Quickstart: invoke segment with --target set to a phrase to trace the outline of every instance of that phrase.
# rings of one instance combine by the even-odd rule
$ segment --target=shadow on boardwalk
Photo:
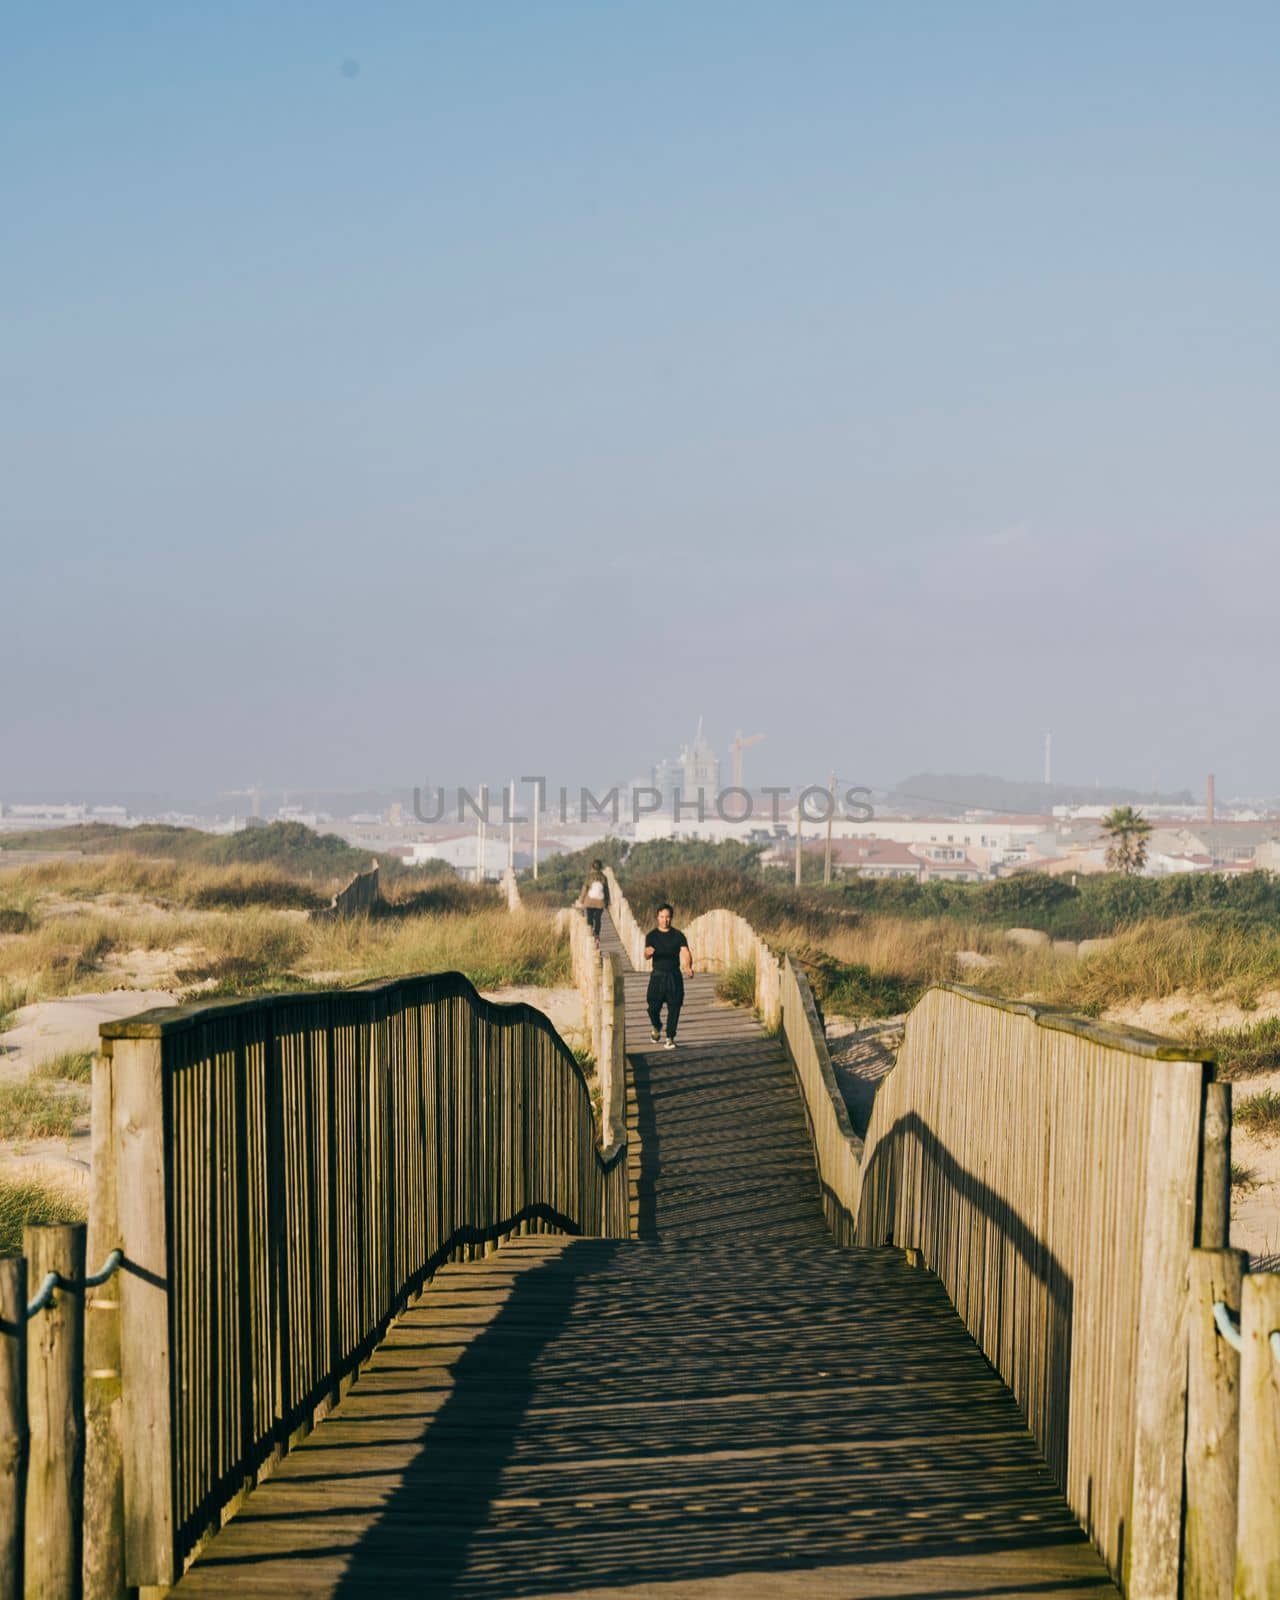
[[[448,1267],[396,1326],[344,1403],[260,1487],[182,1581],[183,1593],[359,1597],[695,1596],[725,1600],[759,1596],[1116,1596],[1096,1555],[1070,1516],[1010,1397],[961,1326],[938,1283],[890,1251],[837,1249],[823,1225],[802,1111],[782,1049],[745,1014],[716,1007],[708,980],[696,980],[677,1051],[634,1056],[635,1211],[640,1237],[632,1243],[531,1236],[484,1261]],[[627,977],[628,1038],[643,1038],[642,975]]]

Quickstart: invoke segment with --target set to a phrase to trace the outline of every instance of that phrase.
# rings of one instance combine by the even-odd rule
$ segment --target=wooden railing
[[[1242,1254],[1229,1250],[1230,1086],[1215,1082],[1212,1063],[1194,1048],[951,984],[932,988],[910,1014],[897,1064],[878,1089],[864,1143],[852,1127],[805,974],[784,956],[779,981],[781,1028],[804,1100],[824,1210],[840,1242],[896,1246],[939,1277],[970,1332],[1017,1399],[1069,1503],[1129,1595],[1139,1600],[1263,1600],[1280,1596],[1280,1273],[1245,1273]],[[1220,1329],[1236,1320],[1240,1353]]]
[[[815,1157],[823,1210],[834,1237],[842,1244],[854,1244],[863,1144],[856,1134],[830,1060],[823,1028],[805,973],[785,954],[780,969],[779,991],[781,1030],[800,1086]]]
[[[1187,1273],[1197,1234],[1206,1066],[1195,1050],[947,984],[930,990],[909,1016],[899,1061],[878,1091],[868,1130],[855,1220],[858,1242],[913,1247],[942,1282],[969,1331],[1014,1394],[1070,1505],[1111,1567],[1134,1595],[1178,1594],[1185,1403]]]
[[[116,1598],[128,1586],[167,1586],[244,1493],[343,1394],[393,1318],[445,1260],[484,1253],[513,1232],[548,1231],[626,1236],[629,1211],[623,1148],[602,1151],[585,1075],[541,1011],[486,1002],[459,973],[337,991],[171,1009],[104,1026],[94,1082],[94,1157],[89,1253],[109,1241],[123,1252],[122,1270],[87,1297],[73,1286],[28,1324],[15,1316],[28,1274],[19,1262],[0,1277],[0,1597],[15,1600],[24,1538],[28,1549],[26,1595],[77,1595]],[[33,1422],[29,1452],[16,1399],[22,1365],[55,1448],[46,1451]],[[83,1275],[84,1228],[72,1242],[68,1275]],[[44,1582],[41,1551],[59,1552],[57,1581]]]
[[[634,970],[643,971],[645,967],[644,951],[646,930],[638,922],[620,885],[612,867],[605,867],[605,874],[610,893],[609,909],[617,932]]]
[[[613,953],[601,951],[581,909],[570,906],[559,914],[567,922],[573,975],[583,1006],[583,1033],[595,1063],[600,1087],[602,1139],[608,1155],[625,1140],[626,1048],[623,969]]]
[[[720,974],[734,967],[751,967],[755,975],[755,1009],[764,1025],[772,1031],[779,1025],[781,1015],[780,970],[778,959],[748,921],[734,912],[717,908],[702,914],[683,926],[695,970]]]

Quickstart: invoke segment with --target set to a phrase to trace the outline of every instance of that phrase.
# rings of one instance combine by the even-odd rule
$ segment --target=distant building
[[[1207,857],[1211,871],[1253,865],[1259,847],[1280,838],[1280,823],[1273,819],[1269,821],[1244,822],[1240,821],[1190,822],[1177,826],[1154,828],[1148,839],[1148,861],[1157,856],[1178,857]]]
[[[842,874],[856,874],[860,877],[870,879],[900,878],[921,881],[925,870],[924,860],[904,845],[893,841],[869,840],[832,840],[833,869]],[[820,855],[822,850],[806,845],[806,854]]]
[[[683,802],[695,801],[700,789],[704,795],[707,812],[714,810],[714,798],[720,786],[720,760],[704,735],[703,722],[700,718],[692,741],[682,747],[678,758],[674,761],[663,759],[653,768],[653,786],[662,795],[664,811],[671,817],[677,793]]]
[[[977,819],[935,818],[903,818],[876,816],[869,819],[836,817],[832,823],[833,837],[844,839],[879,839],[909,846],[948,847],[959,851],[985,874],[1022,865],[1037,857],[1056,856],[1059,852],[1057,832],[1051,817],[984,817]]]

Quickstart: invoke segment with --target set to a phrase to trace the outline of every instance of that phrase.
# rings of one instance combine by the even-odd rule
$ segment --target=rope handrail
[[[1234,1351],[1241,1352],[1243,1348],[1243,1340],[1239,1322],[1224,1301],[1214,1301],[1212,1309],[1214,1320],[1219,1332]],[[1280,1363],[1280,1328],[1270,1332],[1268,1341],[1274,1358]]]
[[[55,1271],[47,1274],[35,1296],[26,1307],[25,1317],[28,1321],[51,1304],[56,1290],[81,1291],[97,1287],[106,1282],[120,1267],[123,1261],[123,1252],[119,1247],[110,1252],[101,1270],[80,1280],[69,1279]]]

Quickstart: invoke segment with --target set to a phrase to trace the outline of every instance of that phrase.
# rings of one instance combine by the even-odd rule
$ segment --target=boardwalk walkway
[[[694,979],[676,1051],[633,1052],[636,1241],[521,1238],[484,1261],[448,1267],[397,1324],[352,1392],[213,1540],[179,1586],[180,1595],[331,1597],[715,1597],[1038,1597],[1118,1596],[1047,1474],[1009,1395],[970,1340],[933,1277],[907,1268],[899,1252],[837,1250],[824,1227],[800,1101],[782,1048],[746,1014],[717,1004],[710,978]],[[627,1039],[647,1042],[643,974],[627,974]]]

